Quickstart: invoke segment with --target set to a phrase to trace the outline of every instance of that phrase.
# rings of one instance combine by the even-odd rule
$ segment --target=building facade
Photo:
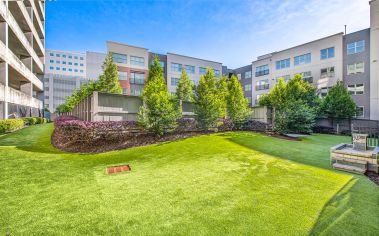
[[[80,88],[80,86],[87,83],[91,80],[96,80],[102,72],[102,65],[105,59],[106,54],[94,52],[78,53],[53,50],[46,50],[46,62],[44,80],[44,88],[45,92],[44,99],[44,106],[49,109],[50,112],[55,112],[56,108],[65,101],[65,98],[71,95],[75,90]]]
[[[229,71],[229,73],[227,74],[233,73],[231,74],[235,74],[240,82],[241,85],[245,96],[248,100],[251,107],[255,101],[252,100],[252,65],[248,65]]]
[[[182,69],[186,70],[189,77],[195,85],[199,82],[201,75],[205,74],[206,68],[210,67],[214,69],[216,76],[221,76],[222,68],[222,63],[196,58],[172,53],[162,54],[151,52],[148,49],[129,45],[115,42],[107,42],[108,52],[112,53],[114,61],[118,67],[120,83],[123,89],[123,94],[139,96],[142,92],[147,76],[149,64],[154,60],[155,56],[159,58],[161,66],[162,67],[169,91],[173,94],[175,92]]]
[[[6,119],[12,117],[37,116],[42,116],[43,101],[43,82],[45,47],[45,5],[43,1],[26,0],[24,1],[0,1],[0,119]]]

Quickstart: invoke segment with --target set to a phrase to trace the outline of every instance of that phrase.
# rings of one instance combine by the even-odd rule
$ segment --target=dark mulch
[[[379,186],[379,175],[376,173],[371,171],[367,171],[365,175],[373,182],[377,185]]]
[[[67,152],[82,153],[98,153],[129,148],[136,147],[165,142],[179,140],[184,139],[190,137],[208,134],[213,132],[197,132],[175,133],[169,134],[159,137],[147,134],[136,135],[127,137],[123,140],[100,140],[96,142],[90,143],[79,143],[81,142],[61,144],[63,143],[58,140],[58,138],[54,131],[51,141],[53,146],[59,149]]]

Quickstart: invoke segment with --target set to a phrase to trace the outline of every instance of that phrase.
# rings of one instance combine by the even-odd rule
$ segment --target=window
[[[56,57],[60,57],[60,54],[56,54]]]
[[[50,60],[50,63],[54,63],[54,60]]]
[[[68,62],[68,65],[72,65],[72,62]]]
[[[255,76],[257,77],[265,75],[268,75],[269,73],[269,66],[267,65],[261,65],[263,66],[256,67],[256,69]]]
[[[195,66],[187,65],[185,65],[186,72],[189,74],[194,74],[195,72]]]
[[[112,57],[114,62],[117,63],[121,63],[126,64],[127,62],[127,56],[122,54],[112,53]]]
[[[300,65],[311,63],[311,53],[308,53],[306,54],[294,57],[294,64],[295,66]]]
[[[56,64],[60,64],[60,60],[59,62],[57,59]]]
[[[131,90],[131,95],[136,96],[140,96],[142,94],[141,91],[142,90],[132,89]]]
[[[249,79],[252,78],[252,71],[246,71],[244,77],[245,75],[245,79]]]
[[[290,66],[290,58],[282,60],[279,61],[276,61],[276,69],[278,70],[286,68],[289,68]]]
[[[358,118],[363,118],[364,116],[364,107],[362,106],[357,106],[356,111],[355,117]]]
[[[177,86],[179,81],[179,78],[171,78],[171,86]]]
[[[78,63],[74,63],[75,66],[78,66]]]
[[[50,70],[54,70],[54,66],[53,68],[51,65]]]
[[[62,61],[62,64],[66,65],[66,61]]]
[[[199,74],[202,75],[206,74],[206,68],[202,67],[199,67]]]
[[[359,95],[364,94],[364,85],[362,84],[356,84],[352,85],[348,85],[348,90],[351,95]]]
[[[256,91],[269,89],[269,83],[267,79],[265,80],[256,81]]]
[[[128,88],[122,88],[124,96],[125,95],[127,95],[128,90],[126,89]]]
[[[351,64],[347,65],[347,74],[349,75],[353,74],[364,73],[364,62],[357,62],[359,63]]]
[[[70,59],[72,59],[72,56],[70,55],[67,57]]]
[[[159,61],[161,67],[164,69],[165,65],[165,62],[161,61]]]
[[[63,54],[62,57],[65,58],[66,58],[66,55]]]
[[[62,68],[62,71],[66,71],[66,68]]]
[[[291,75],[283,75],[285,76],[280,76],[276,78],[276,82],[278,82],[280,78],[283,78],[284,80],[284,82],[286,82],[291,79],[290,76]]]
[[[251,91],[252,89],[252,85],[251,84],[247,84],[244,86],[244,90],[247,91]]]
[[[60,70],[60,67],[56,67],[56,70]]]
[[[144,58],[142,57],[131,56],[130,59],[130,63],[131,65],[144,66]]]
[[[142,72],[131,72],[130,75],[130,83],[135,84],[142,84],[140,85],[144,84],[145,74]]]
[[[328,92],[328,89],[330,88],[326,87],[322,87],[320,90],[320,96],[323,97],[327,96]]]
[[[67,70],[71,72],[73,70],[70,68]]]
[[[320,59],[322,60],[330,58],[333,58],[335,54],[334,51],[334,47],[330,47],[332,48],[322,49],[320,52]]]
[[[80,60],[84,60],[84,58],[82,57],[80,57]]]
[[[54,53],[50,53],[50,56],[54,56]]]
[[[365,40],[360,40],[362,41],[359,41],[347,44],[347,54],[349,55],[362,52],[365,51]]]
[[[214,72],[216,77],[220,77],[220,71],[215,69],[214,68]]]
[[[120,72],[119,70],[118,75],[118,79],[121,80],[127,80],[127,72]]]
[[[329,68],[325,68],[321,69],[321,78],[333,77],[335,76],[335,72],[334,67],[327,67]]]
[[[81,70],[80,69],[80,73],[83,73],[85,71]]]
[[[80,66],[83,67],[85,65],[82,63],[80,63]]]
[[[78,69],[74,69],[74,72],[78,72]]]
[[[78,59],[78,56],[74,56],[74,59]]]
[[[175,63],[171,63],[171,70],[175,72],[181,72],[182,68],[182,65],[180,64]]]
[[[237,75],[238,80],[241,80],[241,74],[240,73],[238,74]]]

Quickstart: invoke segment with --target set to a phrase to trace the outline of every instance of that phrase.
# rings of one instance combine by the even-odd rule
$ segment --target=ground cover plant
[[[298,142],[279,139],[252,132],[236,132],[205,135],[167,143],[99,154],[75,154],[61,152],[51,146],[50,139],[53,129],[53,124],[45,124],[26,128],[0,138],[0,235],[86,235],[90,234],[115,235],[311,235],[376,235],[379,230],[379,192],[377,187],[365,177],[331,170],[329,160],[329,148],[338,143],[351,141],[349,137],[325,135],[312,135]],[[133,171],[110,175],[105,174],[105,167],[129,163]]]

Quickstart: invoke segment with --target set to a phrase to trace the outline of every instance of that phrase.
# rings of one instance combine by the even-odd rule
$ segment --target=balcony
[[[310,83],[313,83],[313,77],[304,77],[303,80]]]
[[[41,21],[41,18],[39,13],[37,9],[37,7],[34,1],[35,0],[30,0],[27,2],[26,0],[25,3],[26,4],[30,3],[30,7],[31,6],[33,10],[34,20],[35,25],[38,25],[38,27],[37,29],[40,36],[40,37],[37,38],[44,38],[44,25]],[[22,2],[18,2],[20,8],[25,7]]]
[[[9,63],[9,65],[13,68],[24,77],[28,80],[39,89],[43,91],[43,83],[25,66],[20,59],[15,56],[12,51],[7,48],[6,47],[4,43],[0,40],[0,58],[2,58]]]
[[[256,85],[255,87],[256,91],[262,90],[266,90],[269,89],[269,84],[263,84],[259,85]]]
[[[43,64],[42,62],[31,45],[22,31],[17,22],[11,13],[6,7],[2,1],[0,3],[0,16],[5,19],[11,29],[21,43],[22,45],[33,59],[35,62],[38,68],[42,73],[43,71]]]
[[[5,99],[6,93],[8,98],[7,101],[10,103],[21,105],[34,108],[41,109],[43,108],[43,102],[18,90],[8,87],[6,90],[4,85],[0,83],[0,101],[5,101]]]
[[[255,77],[257,77],[267,75],[269,74],[269,69],[266,70],[258,71],[255,72]]]

